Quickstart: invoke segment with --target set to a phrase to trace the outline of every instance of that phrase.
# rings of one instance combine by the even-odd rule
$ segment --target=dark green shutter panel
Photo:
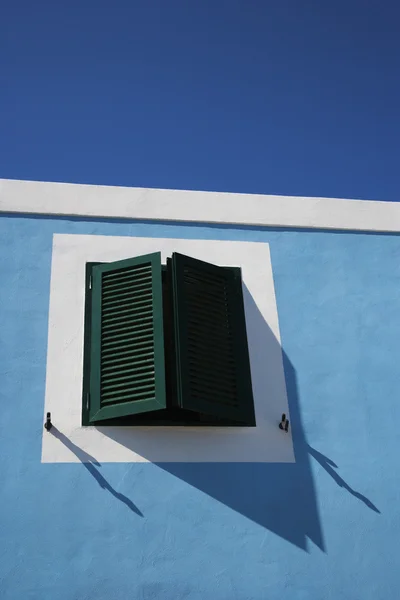
[[[92,423],[166,408],[161,267],[161,253],[156,253],[121,261],[94,266],[92,272],[92,311],[91,334],[89,420]]]
[[[252,389],[240,269],[220,267],[178,254],[173,254],[172,263],[175,338],[177,369],[177,402],[180,407],[223,419],[228,419],[248,425],[255,425],[254,407]]]

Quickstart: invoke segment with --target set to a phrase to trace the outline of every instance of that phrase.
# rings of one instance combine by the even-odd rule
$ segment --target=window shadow
[[[277,355],[283,363],[289,407],[291,433],[295,457],[295,463],[201,463],[187,464],[181,463],[159,464],[159,466],[204,492],[303,550],[307,550],[307,538],[325,552],[325,545],[310,461],[310,457],[305,439],[301,416],[295,369],[262,315],[248,289],[244,286],[244,296],[249,343],[251,343],[251,355],[252,373],[259,390],[264,387],[265,393],[272,391],[267,379],[274,376],[273,371],[263,363],[266,359],[263,347],[267,346],[272,363]],[[270,411],[267,418],[275,421],[278,429],[281,413],[274,414]],[[272,397],[271,405],[275,404]]]
[[[128,497],[121,493],[117,492],[98,470],[96,467],[101,467],[101,464],[92,456],[80,448],[61,432],[53,425],[50,431],[51,434],[67,447],[70,451],[74,453],[87,470],[94,478],[97,481],[101,488],[106,490],[118,500],[125,504],[129,509],[137,515],[143,517],[142,513],[132,501]]]
[[[308,539],[325,553],[326,549],[311,464],[312,456],[337,483],[373,511],[380,513],[372,502],[351,488],[332,468],[336,464],[309,446],[306,440],[301,417],[300,404],[295,369],[262,315],[249,291],[245,286],[244,295],[248,336],[251,347],[251,364],[255,393],[267,396],[264,418],[278,427],[281,415],[274,397],[274,376],[283,365],[289,408],[291,432],[295,458],[295,462],[266,463],[244,462],[227,463],[203,462],[155,462],[152,455],[154,435],[161,435],[153,430],[144,435],[129,428],[100,427],[101,432],[144,457],[166,471],[302,549],[307,551]],[[281,436],[289,435],[282,431]]]

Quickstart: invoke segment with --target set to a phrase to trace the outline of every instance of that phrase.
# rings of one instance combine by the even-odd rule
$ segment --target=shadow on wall
[[[200,463],[188,464],[178,463],[160,464],[159,466],[209,495],[291,543],[302,549],[307,550],[307,537],[322,550],[326,551],[318,509],[316,494],[310,463],[309,451],[305,439],[301,420],[295,370],[287,356],[283,351],[283,360],[295,457],[296,463]],[[280,345],[259,310],[249,291],[245,287],[244,296],[248,328],[251,332],[252,353],[254,357],[263,356],[262,347],[266,345],[274,356],[282,352]],[[277,426],[282,414],[275,414]]]
[[[308,445],[302,425],[295,370],[259,310],[249,291],[244,289],[247,326],[252,346],[252,367],[257,371],[257,382],[267,389],[267,378],[271,378],[277,365],[274,358],[282,356],[288,397],[291,427],[295,457],[295,463],[156,463],[162,469],[166,471],[302,549],[307,550],[307,538],[325,552],[325,546],[311,467],[311,456],[315,459],[335,481],[341,487],[361,501],[370,509],[378,513],[378,509],[365,497],[351,488],[335,471],[335,463]],[[142,515],[132,501],[115,491],[99,472],[95,461],[57,430],[53,433],[77,456],[100,485],[128,506],[137,514]],[[100,431],[151,461],[151,444],[142,444],[129,428],[103,427]],[[270,412],[268,418],[275,419],[277,428],[281,415]],[[265,347],[271,359],[271,365],[265,365]]]
[[[142,513],[132,501],[126,496],[116,491],[100,472],[97,467],[101,467],[101,464],[92,456],[80,448],[61,432],[53,425],[49,432],[68,448],[71,452],[75,454],[85,467],[87,470],[98,483],[100,487],[106,490],[118,500],[125,504],[130,510],[139,516],[143,517]]]

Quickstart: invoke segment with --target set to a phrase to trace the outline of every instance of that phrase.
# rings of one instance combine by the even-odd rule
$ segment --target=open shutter
[[[254,409],[241,279],[241,272],[239,268],[220,267],[175,253],[172,257],[172,270],[175,336],[177,371],[176,381],[178,405],[185,409],[199,412],[205,415],[231,420],[247,425],[255,425]]]
[[[92,270],[91,292],[92,296],[91,326],[89,422],[92,423],[166,408],[161,268],[161,253],[156,253],[112,263],[96,265]]]

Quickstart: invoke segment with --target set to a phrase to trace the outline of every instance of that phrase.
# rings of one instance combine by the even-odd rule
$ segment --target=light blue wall
[[[400,582],[397,543],[400,533],[398,469],[400,438],[398,433],[400,374],[400,237],[392,235],[250,229],[6,216],[0,217],[0,541],[0,598],[7,600],[53,599],[62,600],[188,599],[193,600],[320,600],[343,599],[384,600],[397,597]],[[270,243],[296,455],[296,465],[266,464],[40,464],[52,233],[70,233],[261,241]]]

